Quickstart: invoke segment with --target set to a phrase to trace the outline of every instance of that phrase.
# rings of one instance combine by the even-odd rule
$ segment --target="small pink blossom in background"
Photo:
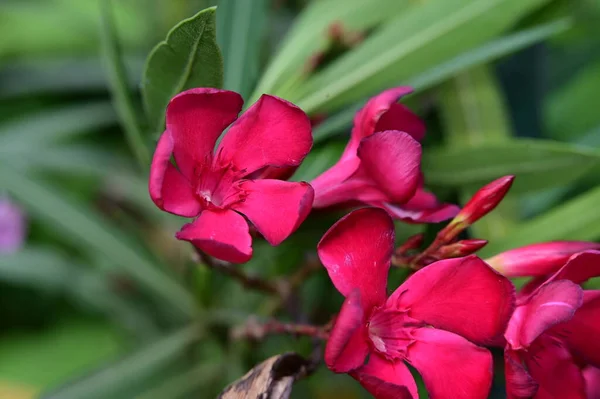
[[[252,257],[251,239],[247,218],[271,245],[277,245],[295,231],[311,210],[314,190],[305,182],[289,182],[261,177],[267,169],[271,171],[268,175],[273,176],[273,168],[289,169],[300,164],[312,146],[311,124],[304,112],[289,102],[272,96],[264,95],[238,118],[244,100],[235,92],[213,89],[199,88],[185,91],[172,99],[167,108],[166,121],[167,128],[158,142],[150,170],[149,190],[152,200],[161,209],[177,215],[196,219],[182,228],[176,235],[178,239],[189,241],[206,253],[222,260],[238,263],[247,262]],[[229,125],[229,129],[216,149],[214,143]],[[172,155],[177,166],[171,163]]]
[[[26,232],[26,222],[24,213],[18,206],[5,197],[0,197],[0,253],[5,254],[13,253],[19,250],[22,246],[25,240]]]
[[[423,178],[420,170],[421,154],[421,146],[419,142],[424,137],[425,127],[421,120],[402,104],[396,103],[401,97],[413,91],[410,87],[399,87],[385,91],[369,100],[365,106],[355,115],[351,137],[339,161],[332,167],[316,178],[311,183],[315,191],[314,208],[361,203],[385,209],[395,218],[414,223],[434,223],[449,219],[458,214],[459,208],[455,205],[439,203],[434,195],[423,189]]]
[[[387,281],[394,244],[394,227],[392,219],[383,209],[364,208],[355,211],[340,220],[327,232],[318,245],[318,254],[336,288],[346,299],[332,329],[325,351],[325,360],[328,367],[335,372],[350,374],[378,399],[405,398],[418,398],[416,383],[404,362],[411,364],[419,371],[431,397],[441,399],[486,399],[492,380],[492,356],[488,350],[478,346],[496,341],[502,336],[514,307],[514,288],[508,280],[475,256],[438,261],[413,274],[388,297],[387,292]]]
[[[598,386],[598,378],[597,369],[600,365],[600,294],[599,290],[583,290],[578,286],[590,278],[600,275],[600,251],[587,251],[572,256],[551,278],[535,278],[523,287],[517,298],[517,306],[506,330],[505,366],[508,399],[529,398],[541,399],[560,398],[588,399],[596,397],[586,395]]]

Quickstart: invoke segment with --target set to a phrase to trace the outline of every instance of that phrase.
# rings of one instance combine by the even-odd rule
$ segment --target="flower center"
[[[407,315],[408,312],[394,309],[376,308],[371,315],[368,324],[368,335],[374,349],[390,360],[395,360],[404,358],[408,348],[414,341],[412,334],[413,330],[422,326],[424,324]]]
[[[196,197],[202,205],[204,209],[222,209],[230,206],[237,202],[242,201],[245,196],[243,191],[239,189],[237,182],[240,176],[230,165],[222,166],[217,166],[211,165],[211,167],[199,167],[194,170],[195,182],[195,193]]]

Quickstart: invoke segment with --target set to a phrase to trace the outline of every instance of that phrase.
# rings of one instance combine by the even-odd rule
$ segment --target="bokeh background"
[[[148,166],[138,164],[126,139],[127,120],[111,79],[112,45],[120,47],[137,120],[150,150],[158,135],[145,119],[139,94],[145,58],[174,25],[216,2],[195,0],[2,0],[0,10],[0,399],[144,398],[210,398],[267,356],[293,350],[310,355],[311,341],[292,337],[271,337],[261,342],[233,340],[228,331],[251,315],[266,317],[273,301],[265,295],[252,292],[194,262],[190,245],[172,237],[184,221],[156,210],[147,193]],[[469,232],[472,236],[491,240],[482,257],[528,243],[556,239],[597,240],[600,236],[600,115],[597,97],[600,92],[600,0],[222,0],[217,8],[217,40],[224,55],[225,87],[238,91],[250,102],[265,91],[298,103],[316,121],[314,150],[293,178],[309,180],[335,162],[348,137],[352,115],[365,99],[383,89],[402,84],[414,85],[417,92],[406,101],[426,122],[428,129],[423,168],[427,185],[445,200],[462,203],[475,188],[504,174],[517,174],[515,186],[503,204]],[[257,241],[254,258],[244,269],[268,278],[288,274],[314,258],[315,243],[340,214],[315,213],[298,232],[277,249]],[[296,310],[277,314],[282,318],[325,323],[342,301],[322,272],[315,274],[299,290]],[[311,378],[296,385],[293,398],[367,398],[361,387],[348,376],[336,376],[323,367]],[[411,226],[398,223],[398,241],[423,230],[431,238],[440,226]],[[504,398],[501,361],[492,397]],[[390,284],[391,288],[404,277],[397,271]]]

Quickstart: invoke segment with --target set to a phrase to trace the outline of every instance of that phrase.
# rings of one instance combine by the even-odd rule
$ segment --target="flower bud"
[[[591,242],[579,241],[555,241],[529,245],[504,252],[486,260],[488,264],[501,273],[508,277],[539,276],[544,276],[556,272],[573,255],[580,252],[592,249],[600,249],[600,244]]]
[[[488,242],[487,240],[475,239],[464,239],[451,244],[443,246],[439,249],[435,255],[436,258],[443,259],[461,257],[469,255],[474,253],[485,246]]]
[[[424,234],[420,233],[409,237],[399,248],[395,251],[397,255],[402,255],[407,253],[408,251],[417,249],[423,244],[424,238]]]

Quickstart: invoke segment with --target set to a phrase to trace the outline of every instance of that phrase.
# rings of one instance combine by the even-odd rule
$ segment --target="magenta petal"
[[[305,182],[288,182],[277,180],[264,179],[262,180],[246,180],[241,182],[239,187],[247,196],[244,201],[234,204],[232,208],[243,214],[251,221],[270,244],[275,245],[279,244],[298,228],[308,215],[311,209],[313,198],[313,188]]]
[[[243,105],[243,100],[239,94],[230,91],[208,88],[195,88],[183,92],[173,97],[167,108],[166,115],[167,128],[172,134],[174,145],[174,157],[181,172],[188,177],[193,176],[193,168],[198,164],[208,164],[212,158],[214,146],[218,138],[224,130],[228,126],[235,120]]]
[[[432,328],[420,328],[413,331],[415,341],[408,349],[407,359],[421,374],[430,397],[438,399],[486,399],[491,386],[493,372],[492,367],[492,357],[489,351],[475,345],[458,335],[445,331]]]
[[[532,294],[524,304],[518,307],[510,321],[505,334],[506,339],[513,349],[527,348],[539,336],[554,325],[571,319],[576,311],[582,304],[582,291],[579,286],[567,280],[558,280],[542,286]]]
[[[374,306],[380,305],[386,300],[387,278],[394,246],[394,226],[392,221],[385,211],[375,208],[364,208],[352,212],[340,220],[328,230],[319,243],[317,249],[318,254],[334,285],[342,295],[347,296],[354,289],[359,289],[364,308],[369,310]]]
[[[590,250],[572,256],[562,268],[553,276],[548,280],[556,280],[567,279],[577,284],[581,284],[594,277],[600,276],[600,251]]]
[[[389,110],[382,115],[375,127],[375,132],[390,130],[397,130],[405,132],[411,135],[415,140],[420,141],[423,139],[426,131],[425,125],[418,116],[413,113],[408,107],[398,103],[393,103],[389,108]]]
[[[374,353],[371,355],[367,364],[359,369],[355,370],[351,375],[368,391],[377,398],[401,398],[418,399],[419,397],[416,383],[411,373],[405,364],[401,361],[392,362]],[[385,387],[384,392],[388,392],[398,396],[386,396],[382,394],[381,386]],[[390,383],[391,386],[385,385]]]
[[[345,160],[340,160],[333,166],[310,182],[315,192],[315,197],[313,207],[318,208],[327,207],[336,204],[355,199],[353,190],[349,190],[345,181],[355,173],[360,164],[360,160],[356,157]]]
[[[238,120],[232,125],[216,151],[222,162],[232,162],[238,169],[244,170],[249,174],[266,166],[286,167],[299,165],[310,150],[313,141],[309,119],[301,109],[282,99],[264,94],[259,100],[240,116]]]
[[[339,373],[343,373],[357,368],[363,365],[369,350],[364,319],[364,314],[359,291],[354,289],[347,297],[336,319],[330,334],[325,350],[325,362],[331,370]]]
[[[537,391],[538,385],[529,374],[519,358],[518,352],[506,349],[504,353],[505,365],[505,373],[507,396],[508,399],[529,399],[533,397]]]
[[[389,195],[389,202],[398,203],[406,203],[415,193],[417,188],[421,181],[420,169],[421,155],[421,145],[409,135],[403,132],[395,131],[385,131],[376,133],[362,140],[358,149],[358,156],[361,160],[361,166],[377,184],[378,188]]]
[[[196,199],[192,187],[185,177],[174,167],[170,161],[173,149],[173,143],[171,135],[169,131],[165,131],[161,136],[157,144],[152,161],[150,169],[149,186],[149,194],[154,203],[161,209],[180,216],[189,217],[195,217],[200,211],[200,204]]]
[[[248,261],[252,257],[251,239],[247,222],[242,216],[231,210],[216,211],[204,210],[194,222],[185,225],[175,236],[181,240],[189,241],[201,250],[210,255],[222,260],[237,263],[243,263]]]
[[[583,291],[584,296],[582,305],[575,313],[572,319],[565,323],[556,326],[556,329],[563,333],[564,339],[571,351],[577,354],[578,356],[596,367],[600,367],[600,289],[593,291]]]
[[[438,223],[452,218],[458,214],[460,208],[454,204],[440,203],[433,194],[426,191],[420,186],[411,199],[406,204],[398,204],[382,203],[381,206],[389,212],[394,218],[402,220],[408,223]]]
[[[482,344],[494,342],[503,333],[514,308],[515,297],[513,285],[510,281],[492,269],[479,258],[473,255],[467,257],[443,260],[433,263],[409,277],[388,299],[388,305],[404,309],[409,309],[411,317],[425,322],[435,327],[454,332],[474,342]]]
[[[600,369],[592,366],[587,366],[583,371],[584,376],[587,395],[587,399],[600,399]]]

